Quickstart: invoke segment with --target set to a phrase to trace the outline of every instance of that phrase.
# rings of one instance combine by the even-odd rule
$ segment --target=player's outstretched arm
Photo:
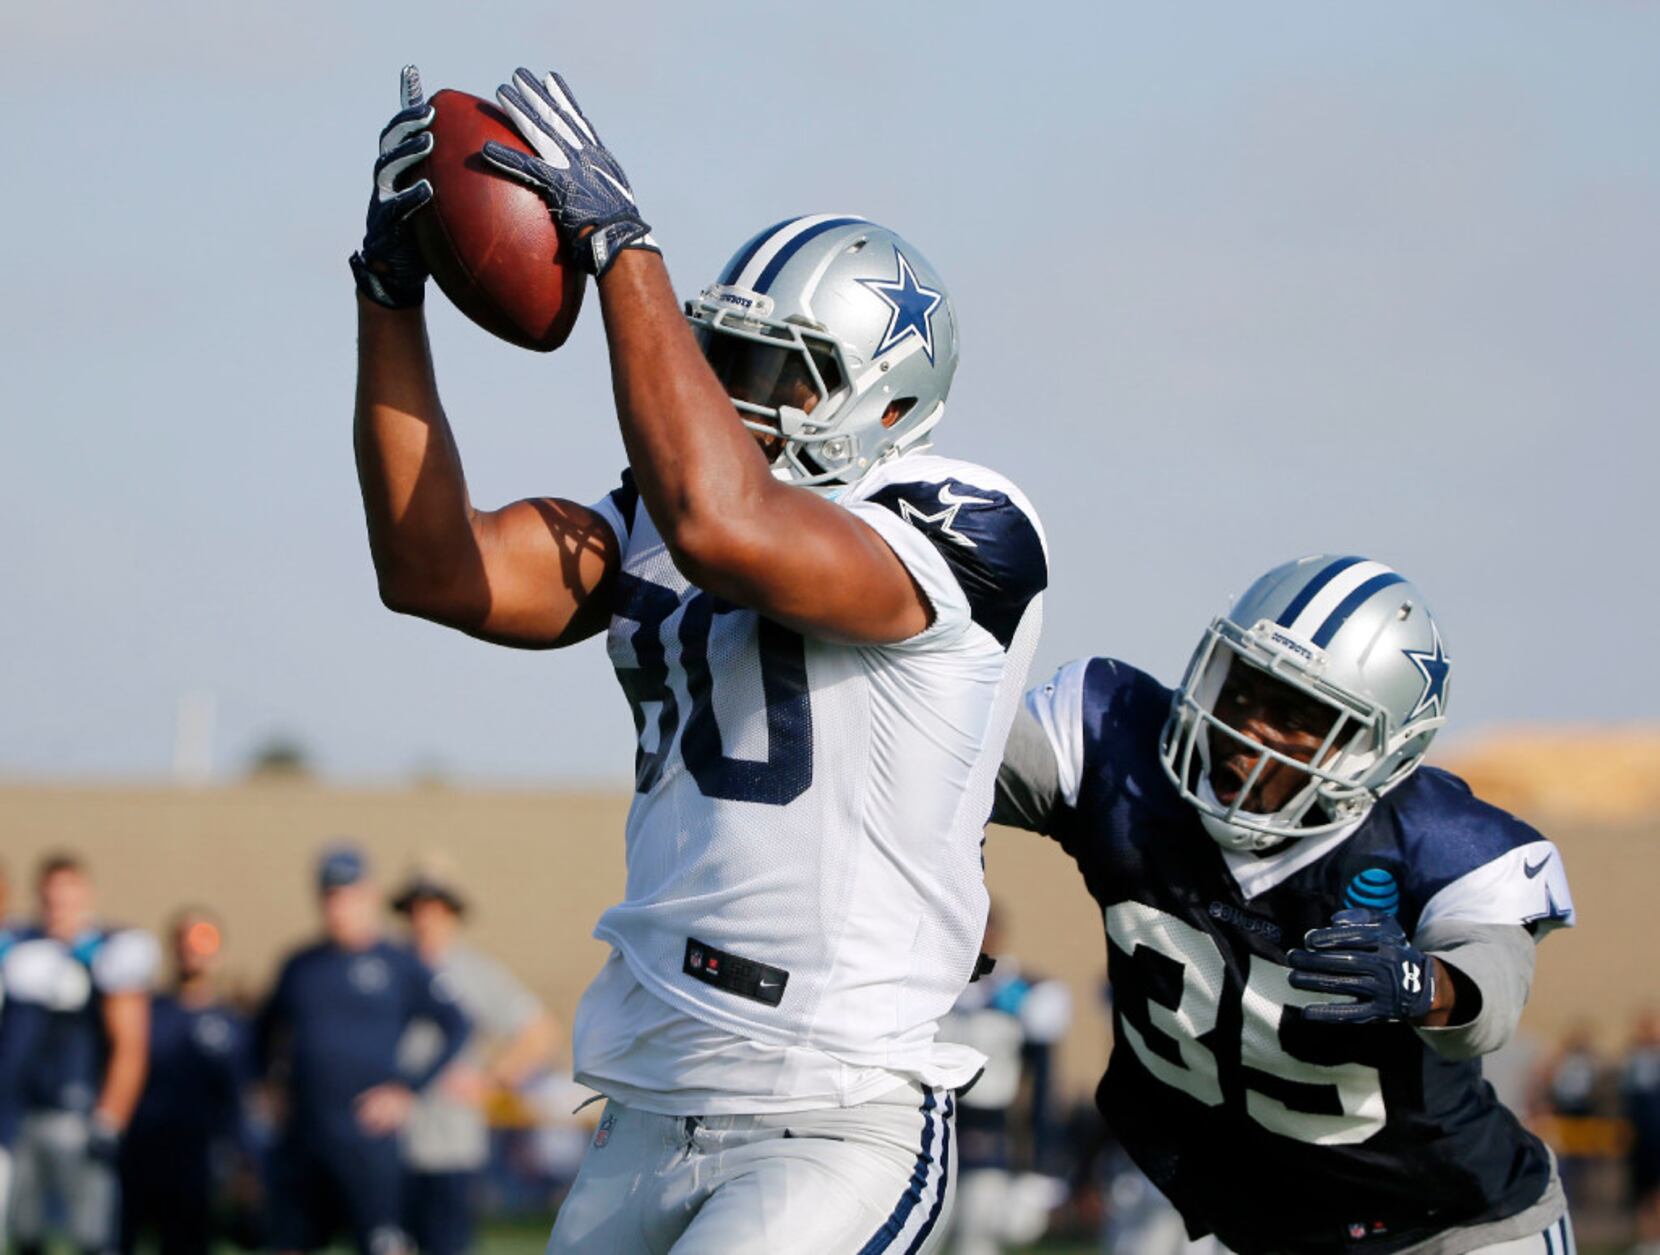
[[[355,434],[359,475],[381,597],[388,606],[504,644],[541,648],[568,644],[596,633],[608,618],[608,583],[616,562],[616,540],[598,516],[581,506],[551,498],[526,500],[495,511],[475,511],[467,493],[460,457],[438,396],[422,315],[426,270],[407,224],[430,203],[434,191],[425,179],[409,183],[407,175],[432,149],[431,112],[414,67],[404,68],[401,84],[401,109],[382,132],[363,248],[351,259],[359,290],[359,363]]]
[[[622,434],[640,495],[683,575],[709,592],[813,635],[864,643],[892,643],[920,633],[932,622],[932,606],[900,560],[872,528],[823,497],[779,482],[695,343],[624,173],[556,73],[540,78],[521,68],[497,98],[536,153],[531,155],[492,142],[483,149],[486,160],[543,192],[574,255],[598,280]]]

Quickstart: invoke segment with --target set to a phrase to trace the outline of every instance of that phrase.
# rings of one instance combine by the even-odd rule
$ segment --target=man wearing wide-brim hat
[[[467,1250],[472,1243],[478,1177],[488,1158],[488,1131],[483,1104],[493,1089],[514,1090],[549,1060],[557,1034],[557,1023],[540,1002],[503,964],[460,939],[469,905],[452,862],[441,854],[430,854],[417,861],[390,903],[405,918],[414,946],[425,962],[434,968],[475,1028],[465,1053],[421,1099],[404,1130],[406,1227],[418,1248],[429,1255],[451,1255]],[[414,1024],[400,1047],[407,1063],[419,1062],[435,1045],[429,1025]]]

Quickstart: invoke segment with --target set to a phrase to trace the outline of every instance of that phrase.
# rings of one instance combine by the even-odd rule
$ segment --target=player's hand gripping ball
[[[462,92],[447,90],[436,93],[430,102],[435,115],[429,131],[436,142],[418,172],[434,189],[433,205],[414,219],[414,232],[423,257],[446,297],[474,322],[504,340],[532,350],[549,351],[565,343],[579,311],[587,278],[552,219],[539,191],[516,178],[506,177],[482,155],[486,148],[517,151],[523,160],[533,159],[509,118],[492,104]]]
[[[521,145],[493,141],[484,145],[484,159],[543,195],[580,264],[597,277],[603,275],[621,251],[632,248],[660,251],[638,209],[626,175],[581,110],[561,75],[551,72],[541,79],[522,67],[515,72],[512,83],[500,86],[496,99],[535,153],[527,153]]]
[[[1302,991],[1347,996],[1354,1001],[1313,1003],[1302,1009],[1304,1019],[1319,1023],[1369,1023],[1379,1021],[1420,1021],[1434,1005],[1434,974],[1432,960],[1410,942],[1397,918],[1376,911],[1356,909],[1337,911],[1330,926],[1308,931],[1302,948],[1289,952],[1290,986]]]
[[[422,303],[428,270],[409,227],[410,219],[433,199],[434,189],[428,179],[408,180],[409,171],[432,151],[434,138],[429,130],[435,113],[425,99],[417,69],[406,65],[401,74],[401,108],[381,132],[363,245],[350,261],[359,288],[368,299],[390,309],[408,308]]]

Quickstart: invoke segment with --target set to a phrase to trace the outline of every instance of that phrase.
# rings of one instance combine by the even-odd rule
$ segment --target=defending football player
[[[519,71],[497,97],[539,157],[487,145],[484,158],[543,192],[573,253],[596,276],[628,469],[621,486],[589,507],[545,497],[486,512],[473,507],[438,395],[419,310],[425,273],[403,225],[433,194],[400,174],[432,144],[418,82],[406,72],[405,107],[385,133],[364,249],[354,262],[360,285],[359,462],[377,574],[387,604],[496,642],[565,647],[601,631],[638,731],[624,901],[604,913],[595,932],[613,951],[579,1007],[573,1042],[578,1076],[610,1099],[549,1251],[801,1252],[933,1250],[950,1197],[953,1093],[982,1066],[974,1050],[935,1042],[936,1024],[974,973],[986,907],[978,835],[1038,628],[1047,552],[1035,515],[1015,486],[990,470],[924,453],[957,365],[957,317],[940,279],[915,246],[857,216],[820,214],[788,220],[755,235],[684,312],[623,175],[558,76]]]
[[[1446,715],[1451,663],[1421,592],[1386,565],[1321,555],[1275,567],[1209,626],[1176,692],[1111,658],[1079,659],[1029,694],[1008,745],[993,818],[1052,836],[1072,855],[1104,911],[1116,1041],[1097,1100],[1118,1137],[1198,1236],[1210,1233],[1238,1252],[1572,1252],[1571,1228],[1551,1157],[1481,1080],[1479,1058],[1511,1037],[1533,978],[1535,943],[1574,915],[1556,846],[1421,759]]]

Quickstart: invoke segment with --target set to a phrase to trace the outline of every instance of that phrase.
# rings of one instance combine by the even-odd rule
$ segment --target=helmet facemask
[[[1161,737],[1161,757],[1168,776],[1199,814],[1207,832],[1223,846],[1238,850],[1262,850],[1290,839],[1329,834],[1364,817],[1377,798],[1415,766],[1423,750],[1403,755],[1404,745],[1393,745],[1388,712],[1378,703],[1322,679],[1323,653],[1266,622],[1246,631],[1224,617],[1212,622],[1190,664]],[[1248,683],[1234,668],[1247,668],[1293,691],[1288,697],[1305,711],[1309,734],[1322,738],[1305,760],[1274,748],[1227,721],[1217,709],[1231,678]],[[1230,801],[1221,800],[1213,780],[1213,768],[1239,748],[1254,761]],[[1271,769],[1293,773],[1302,781],[1276,809],[1268,812],[1250,809]],[[1408,739],[1428,744],[1416,728]]]

